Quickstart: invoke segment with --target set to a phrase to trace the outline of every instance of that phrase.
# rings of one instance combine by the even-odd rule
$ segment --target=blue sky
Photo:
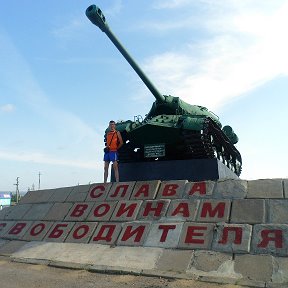
[[[223,125],[231,125],[240,139],[236,145],[242,156],[243,162],[242,179],[288,178],[287,128],[288,84],[288,40],[287,36],[288,16],[288,0],[278,0],[168,0],[99,0],[94,2],[82,0],[42,0],[10,0],[0,2],[0,191],[15,191],[15,178],[19,176],[20,190],[25,191],[34,185],[38,189],[38,173],[41,172],[41,189],[99,182],[103,180],[103,165],[102,161],[103,133],[110,119],[121,120],[133,119],[134,115],[144,115],[149,112],[154,98],[118,51],[104,34],[85,17],[85,9],[94,3],[101,8],[111,29],[162,94],[178,96],[189,103],[205,106],[218,115]]]

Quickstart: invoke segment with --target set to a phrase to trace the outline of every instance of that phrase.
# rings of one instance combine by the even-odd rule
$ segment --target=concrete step
[[[70,265],[90,269],[153,274],[187,278],[195,277],[199,280],[242,285],[259,285],[251,287],[271,287],[288,284],[288,224],[288,179],[266,179],[249,181],[238,179],[222,179],[215,181],[190,182],[186,180],[162,181],[158,180],[111,183],[102,183],[28,192],[17,205],[0,211],[0,255],[6,255],[22,261],[45,261],[52,265]]]

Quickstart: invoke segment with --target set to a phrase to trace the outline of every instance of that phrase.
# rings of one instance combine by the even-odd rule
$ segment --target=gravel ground
[[[56,268],[43,265],[37,265],[13,262],[7,257],[0,257],[0,288],[55,288],[59,287],[64,288],[76,288],[80,287],[87,288],[136,288],[161,288],[163,287],[172,288],[235,288],[241,286],[225,284],[225,285],[201,282],[192,280],[178,280],[166,279],[159,277],[151,277],[128,275],[119,275],[111,274],[93,273],[83,270],[76,270]]]

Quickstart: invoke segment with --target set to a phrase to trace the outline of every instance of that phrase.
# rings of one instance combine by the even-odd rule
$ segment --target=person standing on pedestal
[[[105,136],[105,140],[104,157],[104,183],[107,183],[108,173],[110,161],[111,163],[112,161],[114,172],[116,182],[119,182],[118,158],[118,154],[117,152],[119,148],[123,145],[123,140],[121,135],[119,131],[116,130],[116,125],[115,121],[111,120],[109,123],[109,130],[106,134]]]

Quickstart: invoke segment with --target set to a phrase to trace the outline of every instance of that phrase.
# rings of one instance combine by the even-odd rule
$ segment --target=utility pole
[[[39,178],[38,185],[38,190],[40,190],[40,179],[41,173],[39,172],[38,176],[39,176],[38,180]]]
[[[16,203],[20,202],[19,201],[19,177],[17,177],[16,180],[16,184],[14,184],[16,187]]]

